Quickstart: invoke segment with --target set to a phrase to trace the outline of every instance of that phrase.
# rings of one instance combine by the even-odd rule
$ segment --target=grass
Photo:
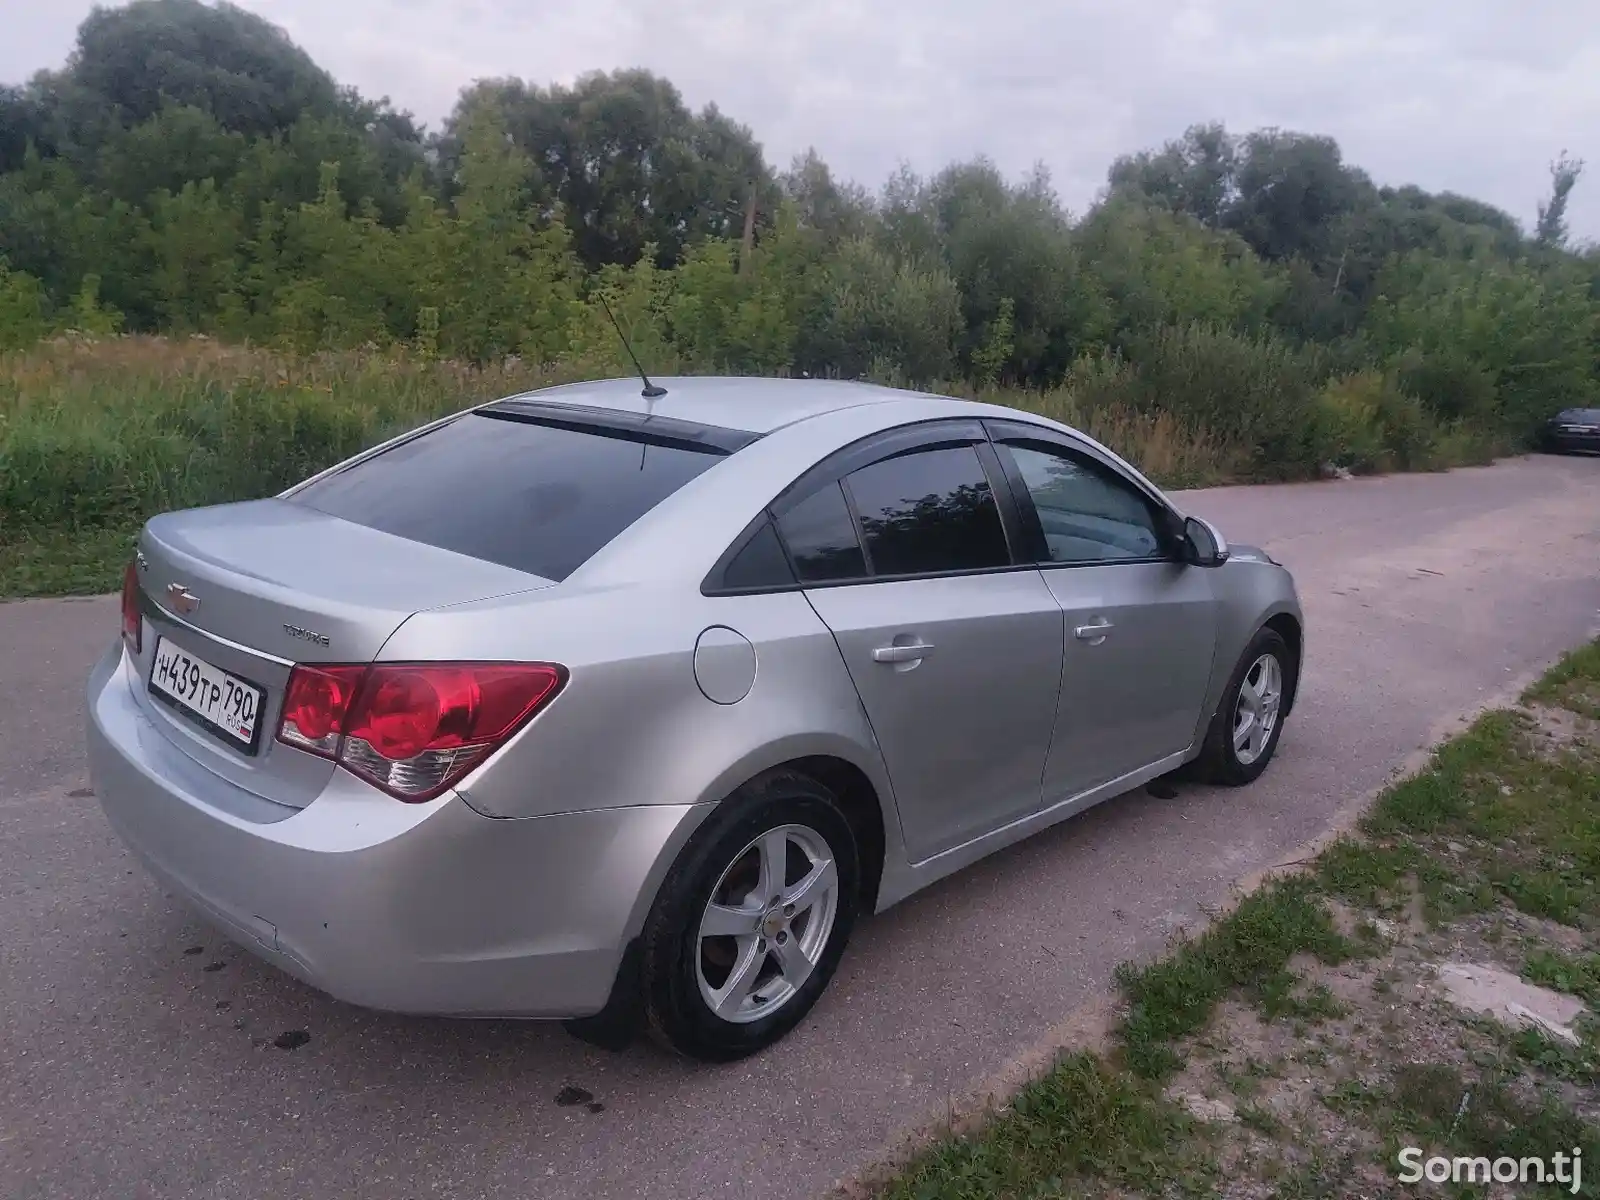
[[[1550,1157],[1557,1150],[1582,1149],[1586,1159],[1600,1150],[1600,1131],[1569,1108],[1551,1099],[1530,1099],[1513,1075],[1498,1071],[1475,1075],[1449,1063],[1408,1063],[1397,1065],[1392,1080],[1383,1087],[1362,1093],[1347,1093],[1342,1101],[1377,1129],[1403,1132],[1407,1144],[1434,1147],[1429,1152],[1452,1156],[1499,1158]],[[1392,1161],[1400,1146],[1400,1138],[1392,1138],[1385,1155]]]
[[[113,591],[120,585],[120,574],[133,549],[139,526],[130,523],[106,528],[89,527],[77,530],[0,532],[0,599],[11,597],[86,595]]]
[[[299,358],[201,339],[121,338],[98,342],[63,340],[0,358],[0,597],[115,590],[130,541],[145,518],[160,511],[267,495],[397,432],[481,400],[566,380],[567,376],[513,364],[496,368],[469,368],[378,354],[344,353]]]
[[[1600,642],[1596,642],[1574,653],[1529,690],[1525,698],[1528,702],[1562,708],[1594,720],[1600,720],[1600,674]]]
[[[1600,1007],[1600,955],[1592,954],[1576,956],[1548,949],[1538,949],[1529,955],[1522,972],[1523,977],[1532,983],[1583,998],[1593,1007]]]
[[[975,1200],[980,1197],[1065,1197],[1078,1194],[1069,1186],[1089,1174],[1114,1184],[1157,1192],[1177,1190],[1179,1194],[1204,1195],[1212,1174],[1204,1152],[1204,1131],[1181,1109],[1091,1054],[1079,1053],[1063,1059],[1048,1075],[1021,1090],[1004,1115],[978,1137],[948,1141],[924,1155],[915,1168],[884,1188],[884,1200]]]
[[[1530,982],[1580,997],[1600,1010],[1600,730],[1581,722],[1600,717],[1600,641],[1574,652],[1526,693],[1517,709],[1489,713],[1436,751],[1426,769],[1380,795],[1354,835],[1335,841],[1300,873],[1268,882],[1195,937],[1179,941],[1157,960],[1117,971],[1122,1013],[1105,1046],[1075,1050],[971,1132],[938,1141],[903,1165],[875,1194],[895,1200],[962,1200],[979,1197],[1205,1195],[1248,1178],[1243,1194],[1283,1197],[1393,1193],[1398,1150],[1417,1145],[1430,1154],[1522,1158],[1581,1148],[1589,1165],[1582,1195],[1600,1194],[1600,1130],[1586,1114],[1600,1111],[1600,1017],[1580,1020],[1578,1047],[1531,1029],[1508,1028],[1416,999],[1431,954],[1459,952],[1469,942],[1479,955],[1501,955]],[[1206,1078],[1233,1109],[1231,1122],[1198,1120],[1180,1100]],[[1283,1028],[1276,1057],[1223,1010],[1224,1002],[1244,1005],[1258,1029]],[[1297,1078],[1311,1084],[1322,1119],[1279,1102]],[[1310,975],[1355,971],[1366,999],[1353,1001],[1355,982],[1340,997]],[[1438,1189],[1446,1195],[1486,1195],[1464,1184]]]
[[[1329,964],[1341,961],[1355,952],[1351,943],[1339,934],[1306,880],[1290,879],[1249,895],[1228,917],[1158,961],[1141,967],[1124,965],[1116,976],[1130,1008],[1118,1032],[1126,1065],[1135,1075],[1159,1081],[1182,1065],[1176,1043],[1203,1028],[1223,998],[1238,990],[1251,997],[1268,1017],[1300,1014],[1300,1009],[1290,996],[1295,981],[1286,969],[1292,957],[1306,952]]]

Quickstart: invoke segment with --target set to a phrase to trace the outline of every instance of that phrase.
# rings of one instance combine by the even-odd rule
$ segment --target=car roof
[[[699,425],[763,435],[808,418],[859,406],[919,399],[955,406],[965,403],[952,398],[852,381],[791,378],[720,376],[657,377],[651,381],[667,391],[662,397],[644,398],[641,379],[632,377],[569,384],[527,392],[502,401],[535,401],[541,404],[565,404],[652,416]]]
[[[666,394],[645,398],[641,378],[634,376],[559,385],[509,396],[481,407],[549,409],[570,405],[574,410],[610,411],[628,419],[618,424],[645,424],[678,426],[677,432],[729,452],[784,429],[792,429],[814,419],[857,413],[860,434],[897,424],[943,418],[998,418],[1052,427],[1095,449],[1158,495],[1160,491],[1136,467],[1084,431],[1038,414],[1002,405],[862,382],[826,379],[707,375],[659,377],[652,380]]]

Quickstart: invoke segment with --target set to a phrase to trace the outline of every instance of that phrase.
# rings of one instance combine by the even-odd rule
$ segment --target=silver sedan
[[[642,1025],[670,1047],[708,1061],[738,1058],[776,1041],[805,1016],[833,975],[857,919],[1036,831],[1180,767],[1235,786],[1256,779],[1273,756],[1301,674],[1304,621],[1290,574],[1260,550],[1229,545],[1208,522],[1183,514],[1129,464],[1073,429],[1012,409],[863,385],[819,381],[683,378],[658,389],[620,380],[543,390],[485,404],[403,435],[269,499],[164,514],[147,522],[125,579],[122,632],[89,679],[87,743],[96,792],[112,825],[153,874],[251,951],[312,985],[355,1004],[413,1013],[566,1019],[577,1034],[611,1045]]]

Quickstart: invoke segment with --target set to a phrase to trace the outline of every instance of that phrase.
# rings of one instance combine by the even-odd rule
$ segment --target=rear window
[[[604,429],[578,430],[472,413],[310,485],[291,497],[293,501],[333,516],[402,537],[560,582],[652,508],[719,461],[723,454],[640,440],[636,435]]]

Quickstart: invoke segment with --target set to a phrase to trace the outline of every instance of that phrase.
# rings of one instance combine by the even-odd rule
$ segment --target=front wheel
[[[1199,763],[1202,774],[1212,782],[1230,786],[1241,786],[1252,782],[1262,774],[1274,754],[1282,731],[1283,705],[1294,662],[1285,639],[1273,629],[1263,628],[1253,637],[1226,688],[1211,725]]]
[[[646,924],[642,944],[642,987],[648,1028],[658,1041],[686,1056],[707,1061],[727,1061],[748,1056],[778,1041],[801,1021],[825,989],[843,953],[857,913],[860,872],[858,850],[850,823],[832,792],[807,776],[778,770],[746,785],[721,805],[696,832],[664,884]]]

